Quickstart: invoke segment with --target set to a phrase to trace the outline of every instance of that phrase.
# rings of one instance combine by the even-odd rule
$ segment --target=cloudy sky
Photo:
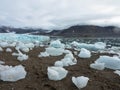
[[[12,26],[17,27],[33,27],[45,29],[61,29],[66,28],[73,25],[82,25],[84,24],[101,25],[103,26],[110,25],[120,26],[120,0],[0,0],[0,25]]]

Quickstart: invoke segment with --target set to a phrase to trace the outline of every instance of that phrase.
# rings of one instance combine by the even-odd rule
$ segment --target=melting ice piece
[[[0,52],[4,51],[3,50],[1,46],[0,48]]]
[[[21,61],[26,60],[28,59],[28,55],[24,54],[23,55],[19,55],[17,58],[17,60]]]
[[[100,63],[96,62],[91,64],[90,63],[90,67],[94,69],[100,70],[104,70],[105,68],[105,63]]]
[[[57,61],[55,62],[55,66],[63,67],[64,66],[75,65],[77,62],[76,58],[74,58],[73,54],[70,52],[66,54],[64,58],[59,61]]]
[[[4,48],[9,46],[10,45],[6,42],[0,42],[0,46]]]
[[[17,81],[21,79],[24,79],[27,73],[22,65],[19,65],[14,67],[10,67],[8,68],[7,66],[7,69],[1,71],[0,74],[0,79],[4,81],[8,81],[13,82]]]
[[[91,56],[91,52],[88,50],[84,48],[81,48],[81,50],[78,56],[81,58],[90,58]]]
[[[78,62],[76,61],[78,60],[69,58],[65,58],[60,61],[62,61],[64,66],[74,65]]]
[[[61,67],[56,67],[52,66],[54,67],[48,67],[47,72],[48,70],[47,75],[48,73],[48,78],[51,80],[56,80],[54,81],[61,80],[67,76],[68,71]]]
[[[120,77],[120,71],[119,70],[115,70],[117,71],[114,71],[114,73],[119,75]]]
[[[50,55],[46,52],[42,52],[37,56],[40,57],[48,57]]]
[[[65,49],[59,48],[50,47],[46,48],[46,52],[50,55],[53,56],[58,56],[63,54],[64,50]]]
[[[87,84],[89,79],[88,77],[81,76],[79,77],[72,77],[72,81],[75,85],[77,87],[80,89],[86,87]]]
[[[56,61],[54,65],[58,67],[63,67],[64,66],[62,61]]]
[[[95,61],[98,63],[105,63],[105,67],[110,69],[117,70],[118,69],[119,71],[120,67],[120,59],[116,56],[112,57],[108,56],[101,56]]]
[[[100,42],[96,42],[94,45],[96,49],[105,49],[106,45],[106,43]]]
[[[7,52],[12,52],[12,49],[11,48],[7,48],[6,51]]]
[[[1,61],[0,60],[0,64],[5,64],[5,62]]]
[[[50,43],[50,47],[59,48],[64,48],[65,46],[66,45],[62,44],[60,40],[56,40],[51,42]]]

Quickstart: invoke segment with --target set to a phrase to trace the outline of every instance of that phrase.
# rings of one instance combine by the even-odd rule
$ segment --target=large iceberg
[[[28,42],[33,42],[37,40],[37,41],[41,42],[45,42],[50,40],[51,39],[47,36],[42,36],[34,35],[22,34],[8,33],[3,33],[1,34],[0,35],[0,41],[11,41],[11,42],[15,41]]]
[[[108,56],[101,56],[94,62],[101,63],[105,63],[105,67],[111,69],[115,70],[119,69],[120,71],[120,58],[116,56],[112,57]]]

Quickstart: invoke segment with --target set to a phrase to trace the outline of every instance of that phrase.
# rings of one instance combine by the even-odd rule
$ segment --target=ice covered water
[[[45,41],[46,42],[50,40],[51,39],[47,36],[44,36],[40,35],[42,36],[34,35],[21,34],[9,33],[4,33],[0,34],[0,40],[3,41],[11,41],[11,42],[15,41],[28,42],[32,42],[36,41],[36,40],[40,42],[44,42]],[[5,44],[4,43],[4,45],[5,45]]]
[[[75,48],[79,50],[79,49],[84,48],[90,50],[98,50],[105,49],[106,48],[106,44],[102,42],[97,42],[93,44],[81,43],[79,43],[75,41],[73,41],[70,45],[74,48]]]

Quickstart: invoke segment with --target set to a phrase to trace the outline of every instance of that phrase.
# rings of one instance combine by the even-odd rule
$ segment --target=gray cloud
[[[120,11],[119,13],[120,5],[120,0],[79,0],[0,0],[0,24],[3,25],[7,25],[17,27],[34,27],[46,29],[61,29],[66,28],[73,25],[84,24],[104,25],[115,25],[120,26]]]

